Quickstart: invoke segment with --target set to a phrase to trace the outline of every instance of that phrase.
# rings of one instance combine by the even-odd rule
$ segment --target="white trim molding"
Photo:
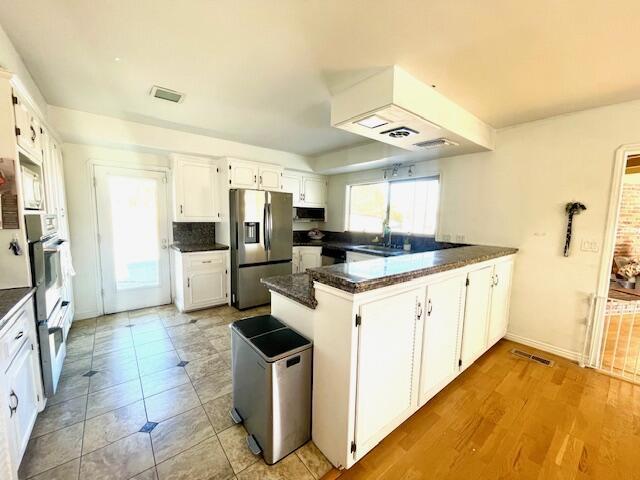
[[[504,338],[522,344],[568,359],[572,361],[579,362],[581,358],[581,352],[573,351],[555,346],[550,344],[511,333],[508,331]]]

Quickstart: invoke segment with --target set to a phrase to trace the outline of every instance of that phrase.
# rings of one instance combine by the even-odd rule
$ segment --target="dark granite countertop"
[[[358,293],[407,281],[423,276],[454,269],[500,257],[516,253],[518,250],[514,248],[487,246],[466,246],[442,250],[357,262],[340,264],[324,267],[309,269],[307,271],[311,281],[315,281],[352,293]]]
[[[314,291],[309,276],[305,273],[300,274],[284,275],[265,278],[260,281],[270,290],[292,299],[297,302],[314,310],[318,303],[315,298]]]
[[[229,250],[229,246],[217,243],[208,243],[204,244],[200,243],[182,243],[176,242],[171,244],[171,248],[178,251],[182,253],[199,252],[209,251],[224,250]]]
[[[401,248],[393,248],[393,253],[381,251],[363,250],[362,246],[378,246],[379,244],[368,242],[349,242],[330,240],[331,241],[317,240],[310,240],[294,241],[292,246],[305,247],[303,246],[321,247],[324,249],[350,251],[361,253],[374,256],[384,257],[399,256],[451,248],[457,248],[464,245],[460,245],[440,243],[436,246],[425,246],[414,250],[406,251]]]
[[[0,330],[4,327],[13,313],[24,304],[25,301],[32,296],[35,291],[35,287],[23,287],[25,288],[0,289]]]

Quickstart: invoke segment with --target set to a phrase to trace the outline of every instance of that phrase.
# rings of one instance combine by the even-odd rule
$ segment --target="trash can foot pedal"
[[[243,423],[243,419],[235,408],[232,408],[230,411],[230,415],[235,424],[239,424]]]
[[[252,435],[248,435],[247,438],[247,445],[251,452],[255,455],[260,455],[262,452],[262,450],[258,444],[254,436]]]

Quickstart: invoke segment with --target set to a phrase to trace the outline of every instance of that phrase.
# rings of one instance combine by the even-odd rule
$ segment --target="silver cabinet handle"
[[[190,278],[187,278],[187,287],[190,288]]]
[[[261,175],[260,174],[259,181],[260,185],[264,184],[263,183],[263,179]]]
[[[202,263],[204,263],[208,264],[212,262],[212,260],[203,260]]]
[[[433,307],[431,299],[428,299],[427,316],[431,316],[432,310],[433,312]]]
[[[417,307],[417,320],[420,320],[422,316],[423,311],[422,310],[422,306],[421,302],[418,302]]]
[[[183,205],[180,205],[180,214],[183,214]]]
[[[12,417],[15,412],[16,412],[19,405],[19,399],[18,397],[13,390],[12,390],[9,396],[9,401],[10,417]],[[15,399],[15,402],[12,401],[12,399]]]
[[[254,174],[253,179],[254,183],[258,182],[257,181],[257,176],[255,175]]]
[[[20,331],[14,338],[16,340],[17,340],[23,337],[24,333],[24,331]]]
[[[499,282],[499,278],[498,274],[495,274],[495,281],[494,286],[497,286]]]

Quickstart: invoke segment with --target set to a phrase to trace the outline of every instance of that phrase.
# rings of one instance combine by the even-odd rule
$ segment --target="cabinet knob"
[[[15,412],[16,412],[19,405],[19,399],[18,397],[13,390],[12,390],[9,396],[9,403],[10,417],[12,417]]]

